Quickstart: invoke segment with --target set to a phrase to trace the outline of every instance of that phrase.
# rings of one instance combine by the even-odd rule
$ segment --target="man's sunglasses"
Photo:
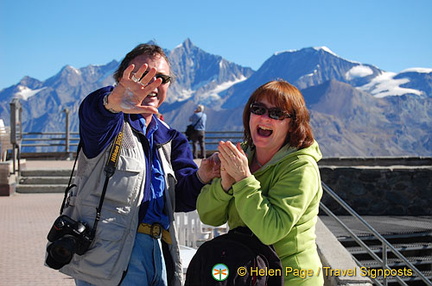
[[[250,106],[250,110],[252,114],[259,115],[263,115],[267,113],[268,113],[268,117],[275,120],[282,120],[286,118],[290,118],[293,116],[288,113],[284,111],[279,108],[268,108],[264,105],[260,103],[252,103]]]
[[[155,78],[161,78],[162,80],[162,84],[165,84],[170,82],[171,81],[171,77],[167,75],[163,74],[157,74],[156,73]],[[146,71],[141,78],[142,79],[148,72]]]

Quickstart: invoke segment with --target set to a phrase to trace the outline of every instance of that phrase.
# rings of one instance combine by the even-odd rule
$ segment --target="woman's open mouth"
[[[266,127],[260,126],[259,127],[258,125],[257,130],[258,135],[265,137],[268,137],[272,135],[273,131],[272,129]]]

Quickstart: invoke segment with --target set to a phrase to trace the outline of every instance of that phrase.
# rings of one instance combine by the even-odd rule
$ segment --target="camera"
[[[47,253],[46,264],[53,269],[59,269],[70,262],[74,254],[83,255],[89,248],[93,240],[93,234],[86,224],[78,221],[76,221],[65,215],[60,215],[55,221],[47,236],[48,240],[52,242],[47,248]]]

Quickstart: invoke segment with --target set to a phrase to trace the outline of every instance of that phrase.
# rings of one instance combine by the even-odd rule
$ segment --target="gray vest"
[[[146,175],[145,155],[137,134],[133,133],[129,124],[125,122],[123,142],[117,167],[114,175],[110,178],[101,212],[101,219],[98,225],[95,239],[87,252],[81,256],[75,254],[71,262],[59,270],[76,279],[83,280],[96,285],[118,285],[124,272],[127,268],[133,247],[138,224],[139,209],[143,196]],[[94,222],[96,212],[105,179],[104,167],[109,156],[110,146],[96,157],[89,159],[81,151],[79,158],[77,172],[74,182],[77,186],[70,191],[65,209],[63,213],[78,221],[84,222],[91,226]],[[166,210],[171,222],[169,231],[173,242],[169,247],[170,253],[175,264],[175,270],[174,281],[170,281],[170,285],[181,285],[182,277],[182,268],[180,260],[179,249],[174,225],[175,193],[176,178],[170,162],[171,142],[169,142],[158,149],[161,159],[166,181]]]

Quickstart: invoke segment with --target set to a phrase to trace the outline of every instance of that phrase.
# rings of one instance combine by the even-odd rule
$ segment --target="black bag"
[[[192,259],[187,270],[185,286],[200,286],[204,285],[208,286],[217,285],[263,285],[274,286],[283,285],[283,277],[282,266],[280,260],[272,246],[264,245],[247,227],[239,227],[213,239],[201,245]]]
[[[194,125],[190,124],[191,125],[188,125],[186,129],[185,134],[188,140],[191,140],[191,137],[195,130]]]
[[[192,136],[195,132],[195,126],[201,121],[202,117],[202,115],[199,120],[193,125],[193,124],[188,125],[186,129],[185,134],[188,140],[192,140]]]

